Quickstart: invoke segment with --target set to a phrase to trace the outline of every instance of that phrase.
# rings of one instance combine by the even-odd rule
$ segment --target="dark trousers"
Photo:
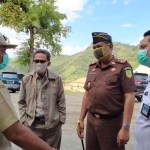
[[[125,150],[125,148],[124,146],[120,147],[118,147],[117,140],[117,136],[120,129],[121,129],[123,116],[122,115],[111,119],[98,119],[93,116],[89,113],[88,114],[87,119],[86,136],[86,150]]]

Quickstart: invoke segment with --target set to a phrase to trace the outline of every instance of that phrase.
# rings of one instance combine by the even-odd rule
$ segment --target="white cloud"
[[[125,24],[123,24],[122,27],[130,28],[131,27],[135,27],[136,25],[129,23]]]
[[[68,45],[64,45],[62,48],[62,54],[67,55],[72,55],[82,51],[86,49],[88,46],[84,46],[82,47],[78,46],[78,45],[74,47],[75,46]]]
[[[130,4],[132,1],[133,0],[125,0],[124,3],[126,5]]]
[[[100,0],[96,0],[95,4],[98,5],[100,5],[101,4]]]
[[[116,3],[117,1],[118,0],[113,0],[112,4],[113,3]]]
[[[137,40],[139,41],[133,44],[131,44],[137,46],[143,38],[143,36],[141,37]]]
[[[77,12],[83,11],[83,8],[85,4],[86,4],[88,0],[58,0],[56,3],[56,4],[58,7],[60,12],[66,14],[67,16],[67,20],[72,22],[73,21],[77,18],[81,17]],[[67,22],[66,19],[65,22]]]
[[[93,7],[91,6],[89,6],[86,12],[90,15],[93,13]]]

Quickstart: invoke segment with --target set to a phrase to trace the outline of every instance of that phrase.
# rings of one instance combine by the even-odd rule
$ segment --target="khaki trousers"
[[[122,115],[112,119],[98,119],[93,116],[89,113],[88,112],[87,120],[86,137],[86,150],[125,150],[124,146],[120,147],[118,147],[117,140],[117,136],[120,129],[121,129],[123,116]]]
[[[40,121],[36,121],[36,120],[31,124],[33,125],[29,126],[25,123],[24,125],[27,127],[33,132],[41,139],[46,142],[46,143],[52,147],[57,149],[60,150],[61,140],[61,136],[62,132],[61,128],[62,124],[60,121],[55,127],[47,129],[45,127],[45,123]]]

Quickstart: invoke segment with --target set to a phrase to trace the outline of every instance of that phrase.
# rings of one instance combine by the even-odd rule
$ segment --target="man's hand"
[[[78,120],[77,131],[78,137],[81,139],[85,138],[84,137],[84,121]]]
[[[118,135],[117,140],[118,146],[124,146],[126,143],[127,145],[127,143],[129,140],[129,130],[122,127],[119,132]]]

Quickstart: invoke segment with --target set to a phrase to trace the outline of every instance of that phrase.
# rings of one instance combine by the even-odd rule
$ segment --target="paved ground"
[[[66,97],[67,111],[67,119],[66,123],[63,127],[63,134],[62,139],[61,150],[82,150],[81,142],[79,138],[77,137],[76,130],[77,121],[78,119],[81,106],[82,99],[83,95],[82,93],[66,93]],[[130,134],[130,140],[126,146],[126,150],[133,150],[134,144],[134,127],[135,121],[140,104],[140,102],[136,101],[135,100],[135,105],[134,112],[131,125]],[[18,107],[17,103],[18,99],[18,93],[11,93],[11,96],[13,104],[18,114]],[[13,146],[13,150],[21,150],[21,149],[14,145]]]

